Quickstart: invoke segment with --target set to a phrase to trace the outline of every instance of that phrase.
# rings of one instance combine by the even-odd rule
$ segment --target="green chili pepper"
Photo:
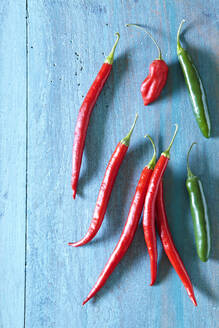
[[[204,137],[209,138],[210,136],[210,132],[211,128],[210,123],[207,100],[204,88],[201,79],[197,70],[190,56],[186,50],[181,46],[179,39],[181,28],[185,20],[182,20],[178,30],[177,37],[177,53],[178,57],[184,76],[187,87],[189,91],[190,96],[193,107],[194,114],[199,127]]]
[[[202,184],[198,177],[194,175],[189,167],[189,155],[192,148],[195,143],[193,143],[190,148],[187,155],[187,172],[188,176],[186,181],[186,185],[188,192],[190,200],[190,205],[193,222],[197,252],[197,253],[202,262],[206,262],[208,259],[210,251],[210,231],[208,213],[207,205],[204,194]]]

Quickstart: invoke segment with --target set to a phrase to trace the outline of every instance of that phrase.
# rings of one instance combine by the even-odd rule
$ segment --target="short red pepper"
[[[140,89],[142,96],[145,107],[146,106],[154,101],[160,96],[161,92],[165,85],[167,80],[168,72],[168,67],[164,60],[163,61],[161,51],[157,43],[149,32],[140,26],[135,24],[128,24],[125,26],[134,26],[138,28],[143,29],[150,37],[155,44],[158,50],[159,55],[158,59],[155,59],[151,64],[149,68],[149,74],[143,82]]]

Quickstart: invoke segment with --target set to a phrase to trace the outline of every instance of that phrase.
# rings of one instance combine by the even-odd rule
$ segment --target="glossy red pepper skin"
[[[149,68],[149,74],[143,82],[140,89],[142,96],[145,107],[146,106],[156,100],[160,95],[166,83],[168,74],[168,67],[164,60],[160,59],[155,59],[151,64]]]
[[[99,230],[103,221],[112,190],[113,186],[119,170],[129,146],[130,141],[132,133],[134,129],[138,116],[138,114],[136,114],[135,120],[127,136],[120,141],[117,146],[111,157],[106,169],[105,173],[99,192],[92,220],[87,233],[81,240],[75,243],[69,243],[70,246],[78,247],[86,244],[92,240]]]
[[[168,163],[170,155],[170,150],[171,148],[178,130],[178,125],[176,124],[175,132],[169,146],[166,151],[162,153],[155,167],[151,177],[145,199],[143,217],[143,228],[145,240],[147,246],[150,259],[151,269],[151,281],[150,285],[153,285],[155,283],[157,274],[157,245],[156,241],[155,220],[155,207],[159,184],[160,184]]]
[[[178,252],[174,244],[170,231],[167,219],[164,200],[163,195],[163,184],[162,179],[159,185],[158,192],[156,200],[156,224],[158,231],[164,250],[172,265],[176,271],[182,282],[190,298],[195,306],[197,306],[197,304],[194,293],[193,288],[191,281]]]
[[[149,74],[143,82],[140,89],[142,96],[145,107],[154,101],[160,96],[161,92],[165,85],[167,80],[168,72],[168,67],[164,60],[162,59],[162,55],[161,50],[157,43],[151,34],[144,28],[139,25],[135,24],[128,24],[125,26],[133,26],[144,31],[151,39],[157,48],[158,52],[158,59],[154,60],[151,64],[149,68]]]
[[[72,173],[71,182],[73,193],[73,197],[75,200],[76,195],[79,176],[85,142],[89,122],[94,106],[109,75],[112,69],[113,59],[115,49],[119,39],[119,35],[117,32],[117,39],[111,52],[102,66],[94,81],[89,90],[80,108],[76,124],[74,135],[74,139],[72,155]]]
[[[103,221],[104,217],[110,197],[115,180],[128,148],[126,145],[119,143],[118,144],[107,166],[105,174],[101,185],[96,204],[93,216],[93,218],[87,233],[81,240],[75,243],[69,243],[69,245],[76,247],[84,245],[91,241],[95,236],[99,230]]]
[[[145,240],[147,247],[150,259],[151,269],[151,281],[150,285],[153,285],[155,283],[157,274],[157,244],[156,240],[155,221],[155,207],[159,184],[161,180],[167,166],[169,158],[162,154],[156,165],[153,172],[152,176],[151,176],[147,192],[145,199],[143,217],[143,228]]]
[[[145,196],[147,189],[148,184],[152,173],[152,169],[151,169],[146,166],[142,172],[132,201],[127,219],[119,241],[100,275],[97,281],[85,300],[84,299],[83,305],[89,301],[104,285],[109,277],[112,273],[125,254],[132,242],[136,231],[138,226],[143,207]]]
[[[102,89],[112,69],[112,65],[104,63],[101,68],[97,76],[87,94],[80,108],[75,129],[74,136],[74,140],[72,156],[72,175],[71,182],[73,193],[73,198],[75,199],[80,170],[85,142],[89,122],[92,111]]]

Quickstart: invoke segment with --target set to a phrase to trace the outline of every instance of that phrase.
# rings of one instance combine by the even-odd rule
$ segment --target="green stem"
[[[128,148],[129,146],[131,136],[136,124],[136,122],[138,118],[138,114],[136,113],[135,119],[133,124],[129,132],[126,137],[125,137],[119,142],[127,146]]]
[[[180,24],[178,29],[177,36],[177,52],[178,52],[182,49],[179,38],[182,26],[185,22],[185,19],[183,19]]]
[[[188,178],[190,178],[194,176],[189,166],[189,156],[192,149],[195,143],[196,144],[198,143],[194,142],[193,142],[189,149],[188,153],[187,154],[187,170]]]
[[[178,131],[178,124],[175,124],[175,128],[176,126],[174,134],[168,148],[167,147],[166,151],[163,152],[162,155],[167,156],[165,157],[170,158],[170,154],[169,153],[173,143],[175,139],[176,135]]]
[[[147,34],[149,35],[149,36],[152,40],[156,46],[158,50],[158,57],[159,55],[158,59],[161,60],[162,60],[162,55],[161,50],[157,43],[150,33],[144,28],[136,24],[126,24],[126,27],[133,26],[138,28],[142,30]]]
[[[107,63],[111,65],[113,64],[114,57],[114,53],[117,45],[120,38],[120,34],[117,32],[114,34],[117,35],[117,38],[110,53],[107,58],[106,57],[105,63]]]
[[[151,160],[147,165],[148,168],[153,170],[155,166],[156,162],[156,158],[157,156],[156,151],[156,147],[153,140],[150,136],[151,135],[146,135],[145,137],[149,138],[150,141],[153,147],[153,155]]]

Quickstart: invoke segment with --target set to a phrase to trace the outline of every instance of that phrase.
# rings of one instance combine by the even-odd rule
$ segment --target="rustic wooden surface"
[[[74,327],[85,328],[150,327],[176,327],[219,328],[219,272],[218,268],[219,256],[219,166],[219,91],[218,1],[190,1],[116,0],[112,1],[82,0],[2,0],[0,4],[0,33],[1,37],[0,58],[0,138],[1,154],[0,177],[0,250],[0,327],[7,328],[54,328]],[[197,309],[192,305],[177,275],[169,263],[158,240],[159,261],[158,268],[158,283],[153,287],[148,286],[150,278],[149,260],[140,224],[132,245],[124,258],[99,294],[83,308],[81,304],[96,280],[121,233],[141,170],[151,157],[152,149],[143,137],[148,132],[155,140],[161,152],[169,143],[176,121],[179,125],[179,133],[174,144],[168,169],[165,175],[165,197],[169,221],[174,240],[192,279],[198,303]],[[112,72],[96,105],[90,122],[76,201],[72,200],[70,183],[73,134],[79,107],[92,81],[114,42],[116,30],[120,32],[121,38],[117,48]],[[67,242],[81,238],[89,226],[100,184],[108,161],[117,143],[128,131],[137,111],[139,118],[129,150],[119,173],[102,227],[93,242],[82,248],[74,249],[67,246]],[[201,264],[196,255],[192,225],[187,194],[185,189],[186,169],[186,152],[193,141],[199,142],[191,155],[191,167],[202,179],[209,205],[212,230],[212,250],[210,260]],[[187,47],[197,64],[207,92],[212,123],[212,139],[204,140],[199,131],[194,120],[188,95],[176,56],[176,32],[182,17],[187,20],[182,35],[183,45]],[[156,38],[163,52],[163,56],[170,68],[168,82],[160,99],[149,107],[144,108],[139,90],[140,84],[147,75],[149,64],[157,55],[156,49],[150,39],[136,30],[126,28],[124,23],[138,23],[144,25]]]
[[[6,328],[17,327],[22,327],[24,320],[25,284],[25,239],[26,213],[26,19],[25,21],[26,12],[25,3],[21,1],[11,1],[0,1],[0,4],[0,101],[0,152],[1,154],[0,175],[0,271],[1,282],[0,283],[0,327]]]

